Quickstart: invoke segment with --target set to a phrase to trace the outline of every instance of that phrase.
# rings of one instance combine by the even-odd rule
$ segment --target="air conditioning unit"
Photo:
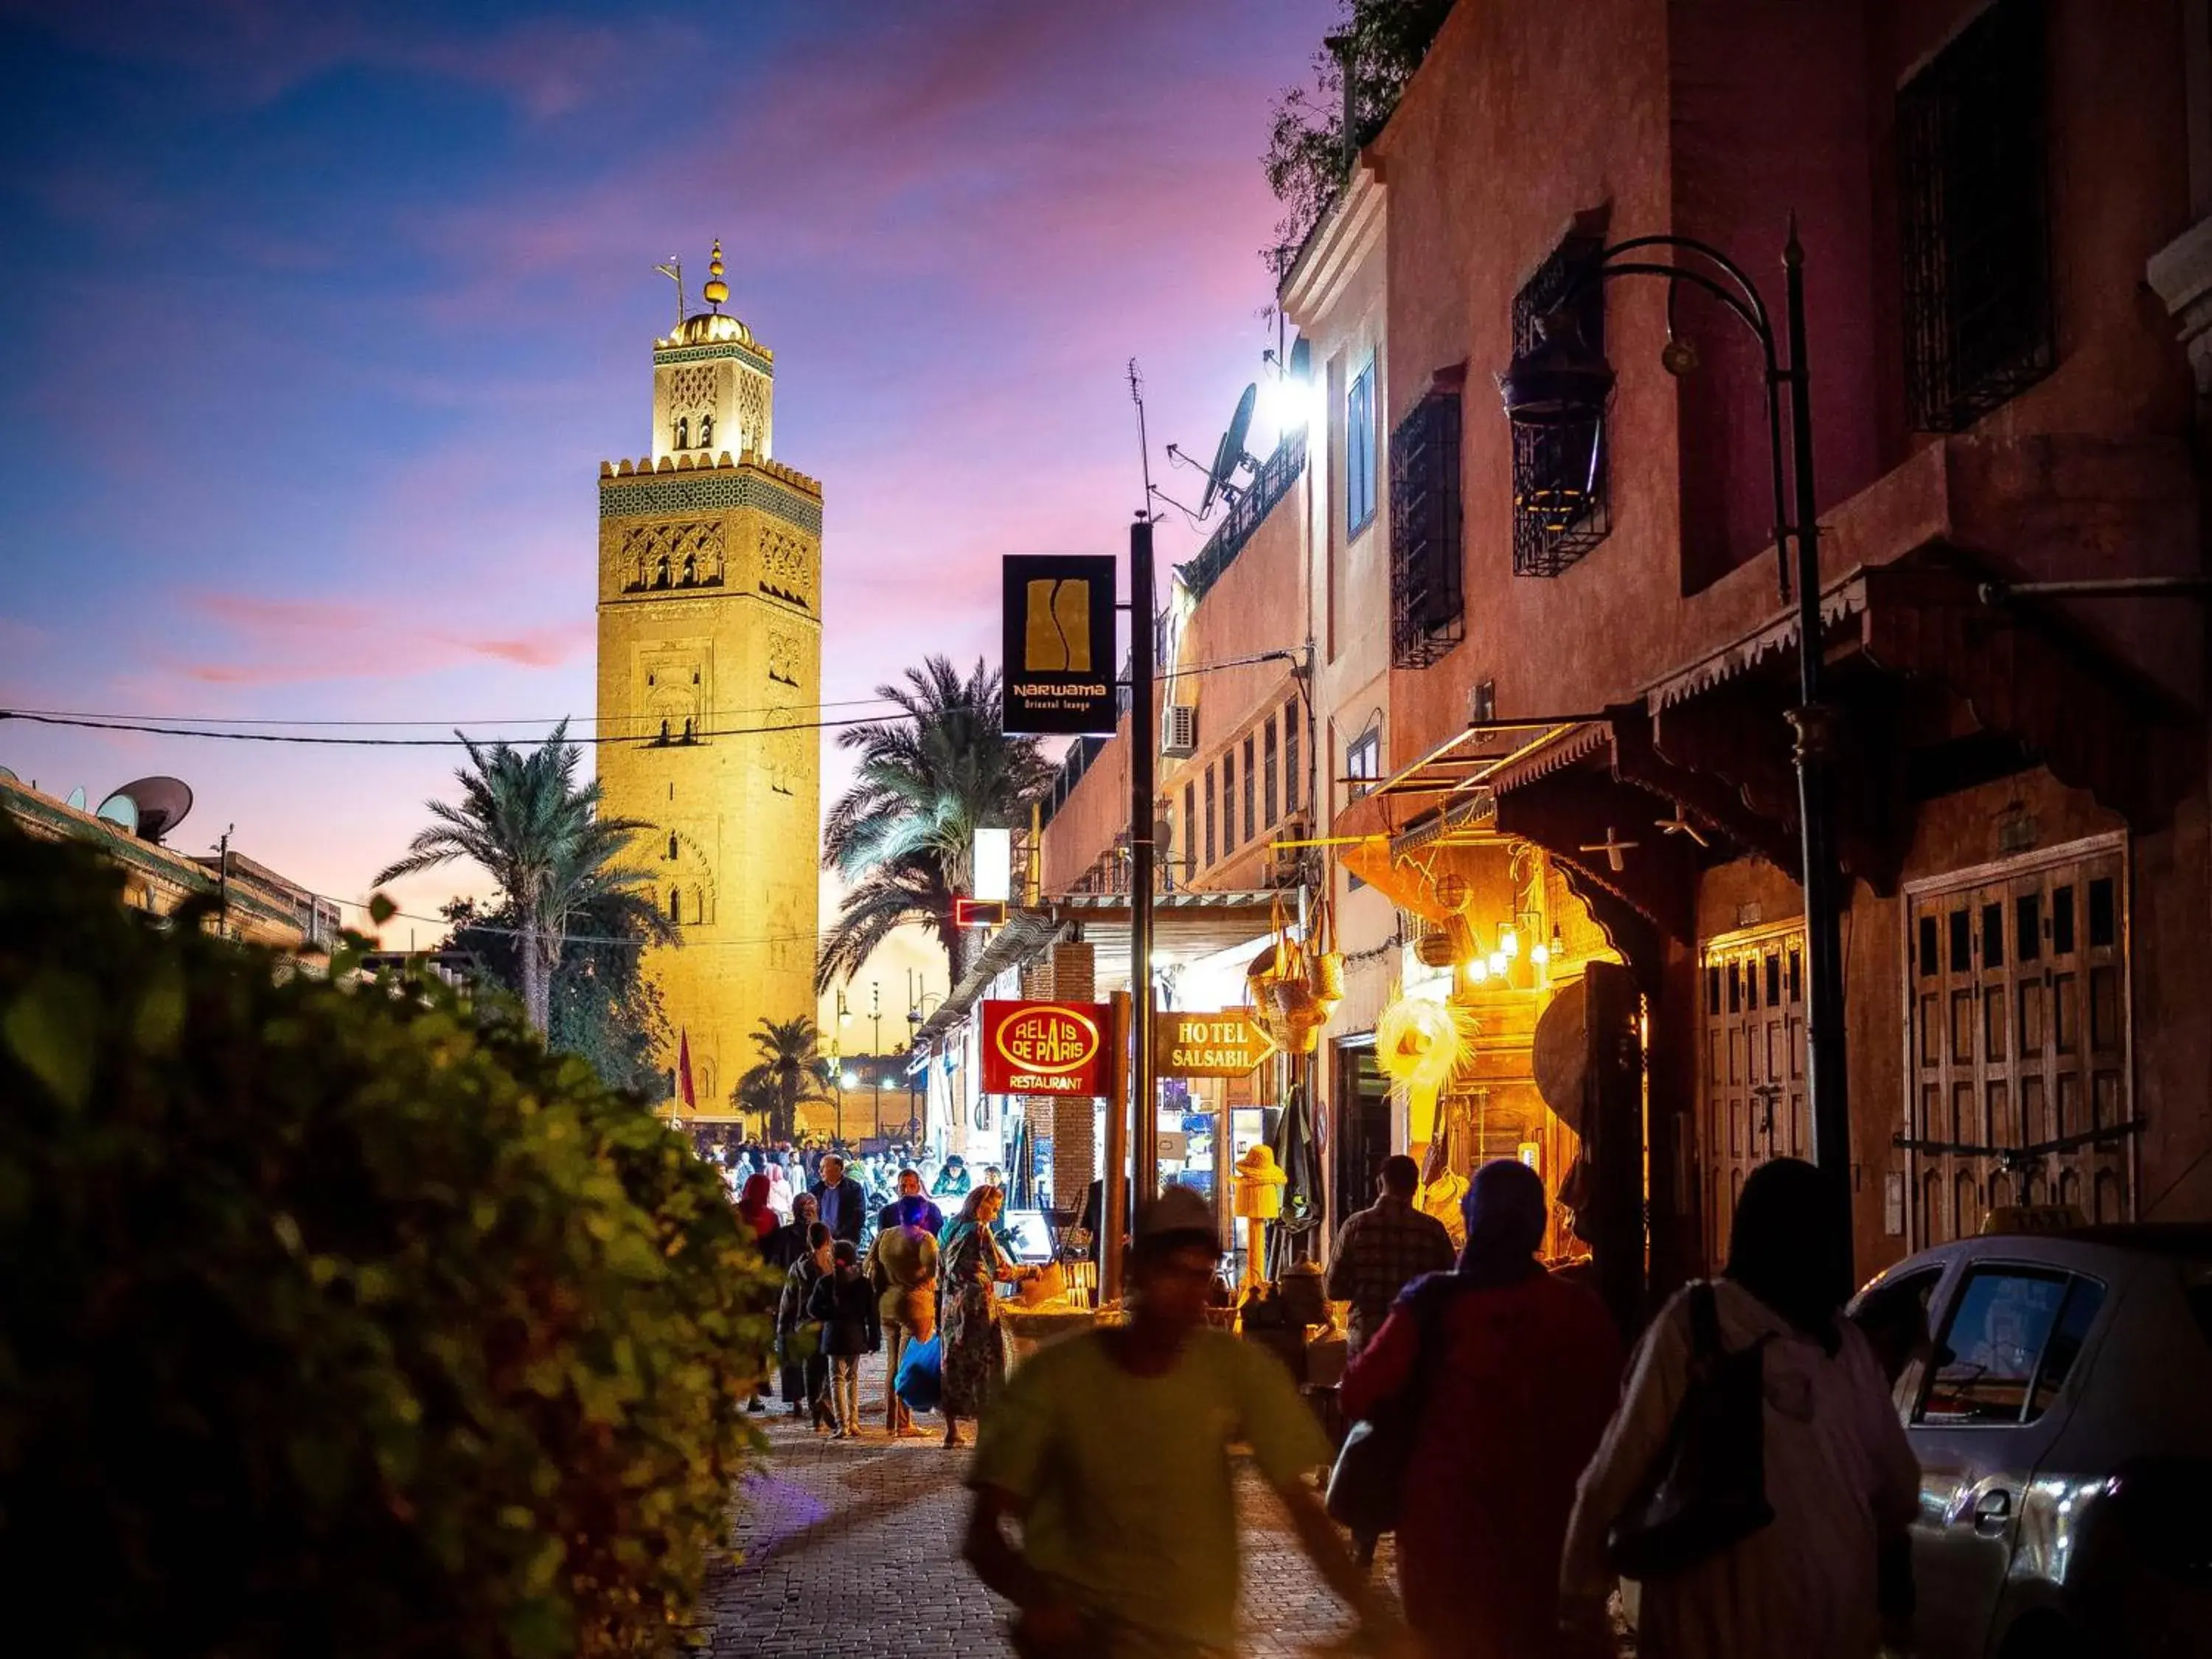
[[[1197,710],[1194,705],[1168,705],[1163,713],[1161,754],[1172,757],[1189,757],[1194,755],[1197,746]]]

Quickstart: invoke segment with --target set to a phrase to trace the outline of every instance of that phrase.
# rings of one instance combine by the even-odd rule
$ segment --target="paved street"
[[[829,1654],[921,1659],[986,1659],[1007,1653],[994,1601],[957,1557],[966,1501],[959,1483],[968,1454],[944,1450],[935,1438],[891,1443],[878,1426],[858,1444],[818,1438],[781,1410],[768,1419],[770,1449],[763,1468],[742,1487],[732,1534],[742,1564],[717,1571],[706,1596],[703,1650],[729,1659],[818,1659]],[[1302,1653],[1348,1629],[1349,1620],[1303,1560],[1278,1504],[1254,1479],[1243,1482],[1246,1653],[1256,1658]],[[880,1360],[864,1372],[864,1399],[881,1403]]]

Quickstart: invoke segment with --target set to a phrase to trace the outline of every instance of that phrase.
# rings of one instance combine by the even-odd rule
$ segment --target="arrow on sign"
[[[1164,1013],[1157,1017],[1155,1033],[1155,1068],[1161,1076],[1188,1079],[1204,1077],[1231,1078],[1245,1077],[1279,1050],[1279,1045],[1248,1009]]]

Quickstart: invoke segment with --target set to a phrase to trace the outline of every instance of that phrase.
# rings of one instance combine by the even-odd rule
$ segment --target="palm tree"
[[[455,770],[462,797],[457,805],[434,799],[425,804],[434,821],[413,838],[407,854],[377,873],[378,885],[463,858],[475,862],[497,882],[517,921],[520,991],[527,1018],[542,1036],[550,1026],[550,980],[574,918],[586,909],[611,921],[618,919],[653,942],[669,942],[674,932],[642,891],[643,873],[617,863],[631,834],[648,827],[643,821],[599,817],[600,785],[577,781],[580,750],[567,741],[564,720],[537,750],[520,750],[502,741],[483,748],[459,732],[469,763]]]
[[[751,1037],[762,1058],[741,1077],[731,1097],[734,1104],[745,1110],[766,1113],[770,1140],[787,1140],[794,1138],[798,1109],[803,1103],[831,1100],[829,1090],[834,1076],[830,1061],[820,1054],[820,1034],[814,1020],[802,1017],[781,1022],[762,1018]]]
[[[932,655],[899,683],[878,686],[877,696],[898,706],[903,717],[850,727],[839,734],[840,745],[859,753],[855,782],[832,807],[823,831],[823,863],[850,883],[816,968],[817,990],[853,975],[896,927],[918,922],[933,932],[946,955],[951,981],[957,984],[965,964],[962,938],[952,920],[953,899],[968,886],[973,836],[978,827],[1010,825],[1048,787],[1054,772],[1035,738],[1008,736],[1000,726],[1000,675],[980,660],[965,678],[947,658]]]

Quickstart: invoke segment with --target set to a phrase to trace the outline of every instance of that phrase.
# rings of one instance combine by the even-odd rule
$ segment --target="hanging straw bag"
[[[1308,957],[1310,987],[1326,1018],[1332,1014],[1345,995],[1345,963],[1342,952],[1337,947],[1332,902],[1325,896],[1316,904],[1310,950]]]

